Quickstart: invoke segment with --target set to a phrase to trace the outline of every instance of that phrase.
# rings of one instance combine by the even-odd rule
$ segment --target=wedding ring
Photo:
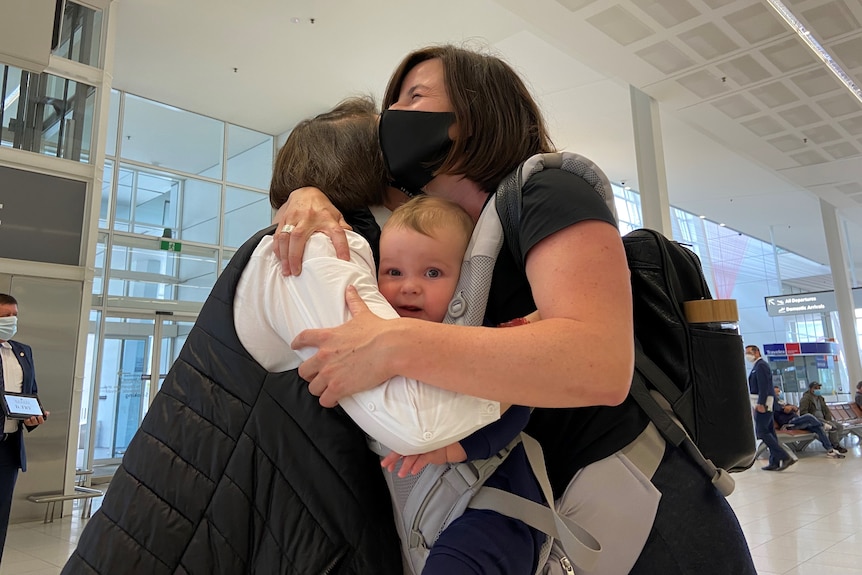
[[[281,228],[281,232],[284,233],[288,234],[292,232],[295,228],[295,225],[290,224],[286,224]]]

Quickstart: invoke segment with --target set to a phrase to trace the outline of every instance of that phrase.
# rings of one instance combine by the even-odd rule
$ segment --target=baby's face
[[[380,291],[401,316],[441,322],[445,316],[450,301],[456,289],[466,244],[462,232],[453,228],[437,228],[430,237],[410,229],[398,227],[386,228],[381,234],[380,247],[381,257],[378,283]]]

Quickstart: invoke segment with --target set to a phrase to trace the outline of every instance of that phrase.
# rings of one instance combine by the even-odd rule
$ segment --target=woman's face
[[[398,100],[389,107],[390,110],[429,112],[455,112],[446,89],[443,62],[439,59],[430,59],[419,63],[409,71],[401,85]],[[446,174],[438,174],[421,189],[430,196],[439,197],[451,200],[462,207],[476,220],[488,196],[476,186],[462,175]],[[457,121],[448,128],[449,139],[455,141],[460,133]]]
[[[405,77],[400,90],[398,101],[392,104],[388,109],[395,110],[404,110],[434,112],[452,112],[453,109],[446,90],[443,65],[441,60],[435,58],[421,62],[411,69]]]

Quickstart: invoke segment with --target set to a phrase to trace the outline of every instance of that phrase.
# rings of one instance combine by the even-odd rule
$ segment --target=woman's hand
[[[394,452],[391,452],[381,460],[381,466],[385,468],[390,472],[394,472],[398,461],[402,461],[401,467],[398,471],[398,476],[404,478],[409,474],[416,475],[428,464],[440,465],[451,462],[454,463],[465,461],[467,457],[466,453],[460,443],[460,441],[427,453],[407,456],[403,456]]]
[[[302,258],[307,241],[314,232],[321,232],[328,236],[332,242],[338,258],[347,261],[350,257],[345,230],[351,229],[341,214],[321,191],[316,188],[307,187],[292,191],[287,202],[280,207],[274,219],[277,227],[273,244],[273,250],[282,263],[282,274],[287,275],[299,275],[301,271]],[[293,226],[289,232],[282,231],[285,226]]]
[[[383,320],[370,311],[353,286],[347,286],[346,300],[353,319],[335,328],[303,330],[291,343],[291,349],[314,347],[318,349],[317,353],[299,366],[299,375],[309,382],[309,391],[320,398],[320,404],[325,407],[334,407],[340,398],[375,387],[395,375],[389,371],[379,347],[375,346],[376,340],[389,326],[391,320]]]

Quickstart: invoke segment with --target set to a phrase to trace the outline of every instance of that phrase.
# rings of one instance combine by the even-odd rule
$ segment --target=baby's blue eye
[[[441,273],[441,271],[437,269],[429,269],[426,273],[427,277],[432,278],[436,278],[440,277]]]

